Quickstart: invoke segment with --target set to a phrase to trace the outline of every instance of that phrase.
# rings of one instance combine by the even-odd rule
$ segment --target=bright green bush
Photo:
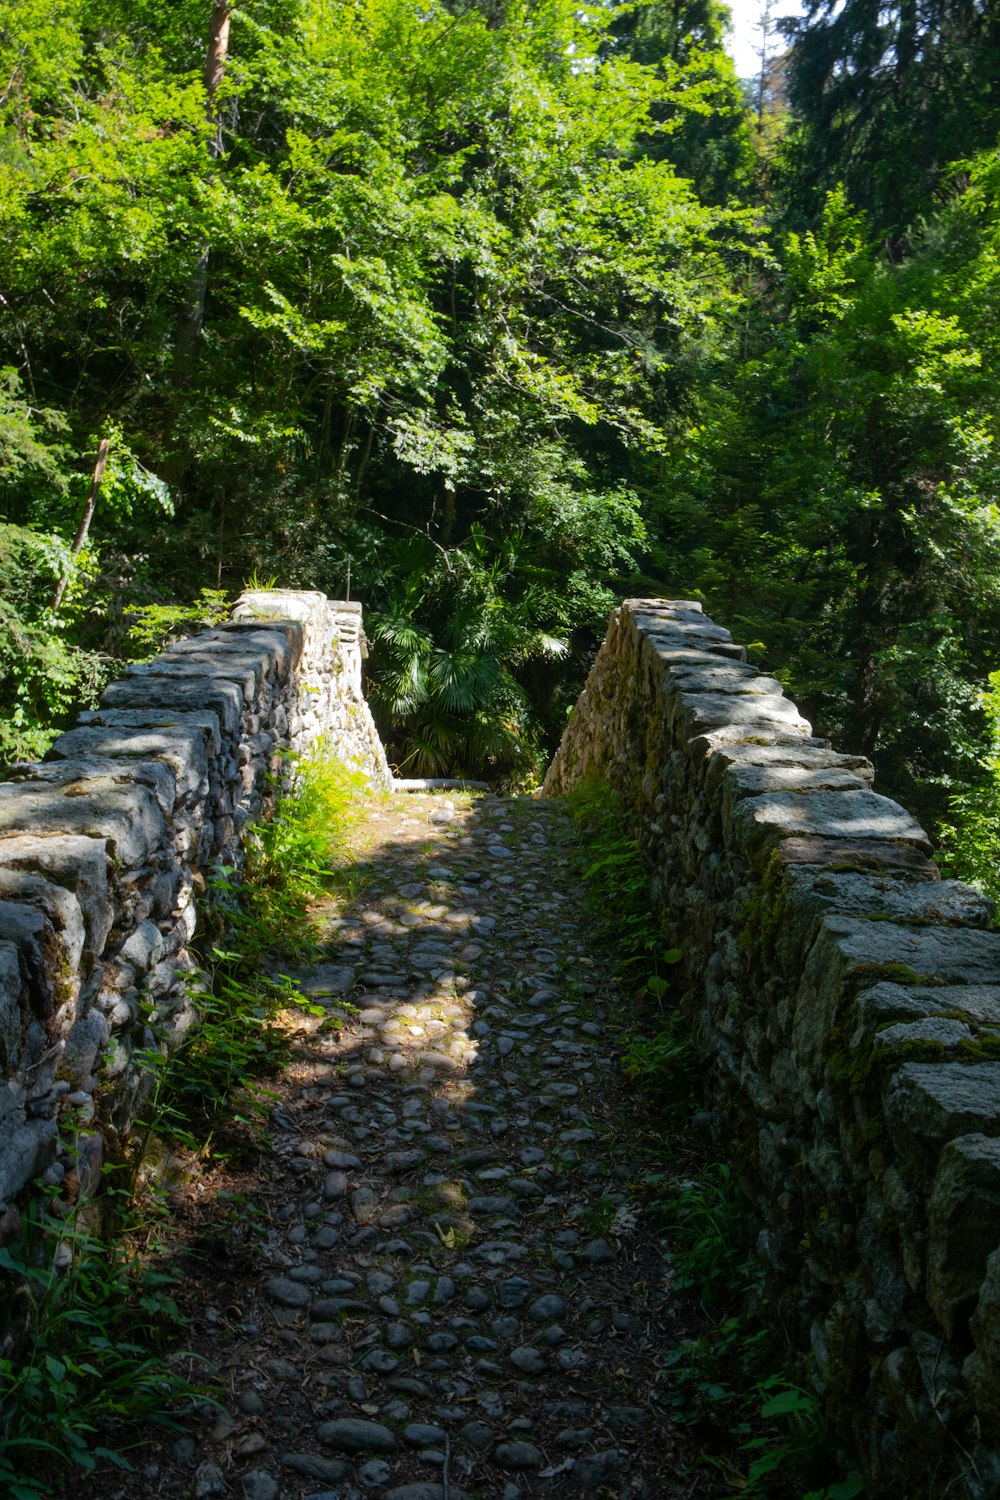
[[[358,821],[360,802],[370,791],[365,777],[332,756],[321,742],[308,757],[287,756],[283,769],[283,784],[272,817],[246,830],[244,868],[234,888],[237,902],[229,904],[235,945],[248,965],[268,954],[285,958],[306,957],[314,950],[317,931],[310,909],[336,889],[350,863],[349,834]]]

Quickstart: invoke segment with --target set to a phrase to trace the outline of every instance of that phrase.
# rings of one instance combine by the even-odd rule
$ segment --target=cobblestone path
[[[146,1494],[281,1500],[519,1500],[523,1497],[593,1496],[599,1500],[676,1500],[700,1491],[685,1469],[662,1406],[672,1316],[662,1252],[643,1226],[630,1190],[641,1124],[630,1120],[607,1023],[618,1001],[608,979],[609,959],[590,950],[580,890],[566,859],[576,833],[559,802],[399,794],[375,805],[361,841],[359,898],[333,921],[328,959],[301,975],[302,989],[331,1007],[348,986],[357,1012],[341,1030],[306,1016],[296,1036],[293,1066],[272,1116],[273,1144],[254,1203],[264,1229],[254,1271],[220,1265],[203,1349],[221,1372],[225,1412],[193,1435],[169,1440],[145,1472]]]

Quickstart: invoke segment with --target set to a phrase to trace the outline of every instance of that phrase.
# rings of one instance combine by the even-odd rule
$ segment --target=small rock
[[[516,1441],[499,1444],[494,1453],[495,1461],[503,1468],[515,1471],[534,1469],[540,1467],[543,1461],[543,1457],[539,1449],[533,1445],[522,1441]]]
[[[394,1488],[386,1493],[384,1500],[469,1500],[468,1495],[450,1482],[446,1489],[441,1483],[425,1481],[407,1484]]]
[[[624,1467],[624,1461],[617,1450],[608,1450],[577,1461],[574,1473],[586,1490],[595,1490],[611,1483],[620,1475]]]
[[[445,1442],[446,1435],[443,1429],[433,1424],[427,1423],[413,1422],[404,1427],[403,1436],[404,1441],[411,1446],[418,1447],[424,1447]]]
[[[324,1165],[344,1171],[359,1170],[361,1166],[361,1160],[354,1154],[334,1149],[325,1151],[323,1158]]]
[[[283,1467],[307,1477],[331,1483],[341,1480],[348,1470],[345,1461],[328,1459],[320,1455],[307,1453],[285,1453],[281,1460]]]
[[[357,1223],[362,1226],[368,1225],[375,1218],[377,1211],[377,1200],[375,1192],[371,1188],[363,1187],[354,1191],[351,1196],[351,1209]]]
[[[515,1277],[506,1279],[500,1283],[498,1290],[498,1297],[502,1306],[512,1309],[522,1306],[532,1291],[531,1284],[523,1278]],[[551,1317],[558,1316],[554,1312]]]
[[[266,1281],[265,1288],[272,1301],[284,1307],[296,1309],[306,1307],[310,1301],[310,1293],[308,1287],[284,1277],[272,1277]]]
[[[388,1389],[421,1398],[429,1398],[431,1393],[425,1382],[414,1377],[406,1376],[395,1376],[387,1381]]]
[[[516,1201],[513,1197],[501,1195],[477,1195],[470,1198],[468,1204],[468,1209],[470,1213],[482,1214],[489,1217],[508,1216],[518,1216],[520,1211]]]
[[[375,1348],[368,1351],[359,1361],[359,1368],[379,1374],[390,1374],[398,1367],[398,1360],[391,1354],[385,1350]]]
[[[576,1252],[579,1258],[584,1260],[593,1265],[612,1263],[616,1260],[616,1253],[609,1243],[602,1237],[589,1242]]]
[[[536,1322],[551,1322],[562,1316],[565,1311],[565,1301],[557,1295],[552,1293],[542,1295],[533,1302],[528,1309],[528,1316]]]
[[[197,1468],[194,1479],[193,1500],[212,1500],[213,1497],[226,1495],[228,1488],[226,1481],[221,1469],[214,1463],[210,1461],[204,1461]]]
[[[639,1430],[648,1424],[648,1414],[643,1408],[624,1406],[608,1406],[607,1411],[607,1426],[614,1431]]]
[[[463,1424],[459,1431],[460,1439],[470,1446],[480,1451],[487,1449],[493,1441],[493,1430],[484,1422],[473,1419]]]
[[[359,1467],[357,1475],[358,1481],[366,1488],[374,1488],[385,1484],[391,1476],[391,1467],[384,1459],[371,1459]]]
[[[277,1500],[279,1489],[277,1482],[271,1474],[264,1470],[253,1470],[242,1476],[239,1482],[242,1495],[245,1500]]]
[[[392,1432],[381,1424],[356,1418],[342,1418],[321,1424],[318,1430],[319,1441],[332,1448],[344,1452],[395,1453],[397,1446],[396,1439]]]
[[[211,1441],[215,1443],[223,1442],[229,1439],[236,1426],[235,1419],[226,1410],[222,1410],[218,1412],[211,1436]]]
[[[510,1362],[519,1370],[524,1373],[534,1375],[543,1373],[547,1367],[546,1359],[539,1351],[529,1346],[520,1346],[513,1351],[510,1356]]]
[[[430,1353],[445,1353],[456,1347],[458,1340],[457,1335],[443,1331],[431,1334],[424,1341],[424,1346]]]
[[[341,1342],[343,1333],[340,1323],[319,1321],[310,1323],[309,1334],[310,1341],[317,1344],[329,1344]]]
[[[418,1150],[407,1150],[387,1153],[382,1159],[381,1164],[384,1170],[394,1175],[400,1175],[418,1166],[423,1158],[423,1153]]]
[[[302,1264],[293,1268],[288,1274],[290,1280],[310,1286],[319,1283],[323,1278],[323,1274],[319,1267],[311,1264]]]
[[[234,1445],[233,1452],[236,1457],[247,1458],[265,1450],[267,1446],[267,1441],[261,1432],[252,1431],[241,1437]]]
[[[558,1432],[554,1440],[554,1446],[562,1450],[571,1451],[577,1451],[590,1441],[593,1435],[593,1429],[589,1427],[582,1428],[566,1428]]]

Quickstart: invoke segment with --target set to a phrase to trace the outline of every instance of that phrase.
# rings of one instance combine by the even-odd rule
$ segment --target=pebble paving
[[[147,1472],[151,1492],[258,1500],[520,1500],[524,1497],[594,1496],[596,1500],[674,1500],[693,1492],[665,1412],[663,1362],[672,1315],[661,1250],[644,1227],[630,1185],[636,1153],[607,1024],[616,999],[602,954],[590,951],[580,890],[568,862],[573,820],[559,802],[397,794],[372,810],[360,858],[368,873],[355,903],[338,907],[324,960],[297,978],[324,1015],[301,1020],[292,1067],[271,1119],[273,1152],[262,1168],[260,1209],[266,1229],[252,1280],[228,1282],[221,1266],[209,1352],[225,1386],[224,1408],[196,1438],[181,1436]],[[332,1024],[346,995],[357,1009],[342,1028]]]

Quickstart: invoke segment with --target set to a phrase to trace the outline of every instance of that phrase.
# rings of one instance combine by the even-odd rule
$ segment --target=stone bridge
[[[338,962],[302,983],[321,999],[348,976],[362,1005],[357,1031],[329,1045],[305,1038],[301,1074],[277,1132],[278,1158],[301,1165],[275,1197],[271,1270],[259,1293],[285,1344],[220,1436],[230,1468],[182,1443],[163,1471],[180,1495],[187,1461],[206,1498],[237,1482],[250,1500],[297,1495],[319,1480],[398,1500],[597,1494],[643,1500],[693,1493],[676,1473],[649,1327],[674,1315],[647,1291],[643,1256],[628,1247],[637,1221],[622,1186],[630,1171],[603,1122],[611,1063],[599,1039],[616,1002],[605,982],[569,984],[566,975],[587,941],[558,882],[563,813],[556,802],[441,804],[402,798],[372,898],[340,929]],[[684,951],[682,1005],[704,1064],[707,1118],[752,1204],[777,1310],[832,1418],[883,1495],[985,1499],[1000,1493],[1000,953],[987,902],[967,887],[938,879],[925,833],[897,804],[873,792],[868,762],[834,752],[696,603],[632,599],[619,608],[545,782],[547,800],[595,777],[609,780],[635,814],[666,939]],[[314,594],[246,594],[229,625],[181,643],[111,687],[40,765],[20,767],[0,792],[0,1242],[18,1233],[18,1205],[35,1180],[93,1191],[141,1102],[135,1050],[180,1035],[193,1021],[191,945],[211,866],[240,863],[240,829],[266,809],[277,752],[327,737],[384,789],[392,780],[361,692],[360,608]],[[298,1328],[324,1362],[327,1422],[303,1414]],[[599,1180],[608,1224],[587,1238],[582,1186]],[[273,1412],[254,1390],[287,1389],[298,1393]],[[430,861],[419,852],[429,830],[444,842]],[[298,1450],[274,1447],[297,1422]]]

